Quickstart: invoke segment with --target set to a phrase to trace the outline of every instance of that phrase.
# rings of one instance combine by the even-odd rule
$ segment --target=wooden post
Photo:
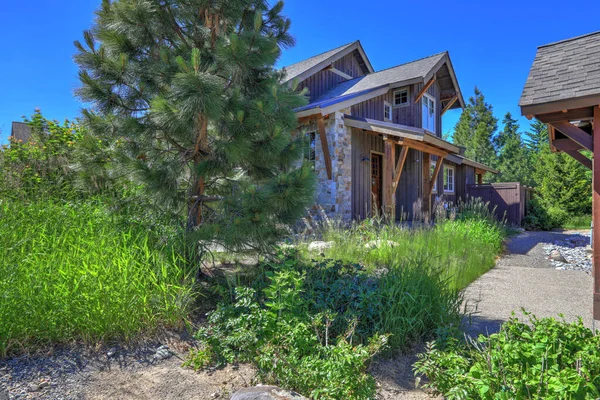
[[[477,184],[479,185],[483,185],[483,174],[477,174]]]
[[[328,143],[323,117],[319,116],[317,120],[317,124],[321,143],[322,147],[324,160],[326,168],[327,176],[329,180],[332,180],[332,163]]]
[[[596,136],[600,136],[600,106],[594,107],[593,134],[593,221],[593,235],[594,239],[593,254],[594,293],[593,302],[593,318],[600,321],[600,245],[597,244],[600,243],[600,139],[596,140]]]
[[[383,209],[385,218],[392,219],[394,218],[395,204],[395,195],[394,185],[395,151],[395,143],[388,137],[384,135],[384,152],[383,173],[384,171],[383,180]]]
[[[422,204],[422,211],[429,216],[431,212],[431,176],[431,165],[430,154],[422,151],[422,186],[422,197],[423,195]]]

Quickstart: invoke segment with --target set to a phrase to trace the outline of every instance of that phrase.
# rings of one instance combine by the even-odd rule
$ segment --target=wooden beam
[[[404,139],[403,142],[404,145],[419,151],[442,157],[448,156],[448,152],[442,150],[428,145],[421,142],[416,141],[408,139]]]
[[[422,212],[428,214],[426,218],[430,215],[431,209],[430,205],[431,195],[430,180],[431,170],[430,171],[431,162],[429,153],[424,152],[422,155]]]
[[[429,188],[429,195],[430,197],[434,186],[434,184],[437,180],[442,164],[443,166],[444,157],[439,157],[436,163],[436,166],[430,181]]]
[[[586,108],[583,108],[570,110],[551,113],[545,114],[540,114],[535,117],[540,121],[544,123],[551,123],[565,121],[584,120],[593,118],[593,110],[590,106]]]
[[[592,271],[594,278],[593,303],[593,318],[600,321],[600,231],[600,162],[595,162],[600,159],[600,140],[594,140],[593,159],[594,157],[593,168],[593,231],[593,253],[592,262],[593,266]],[[600,106],[594,107],[593,132],[594,136],[600,137]]]
[[[398,162],[397,162],[394,174],[394,180],[393,185],[394,191],[397,189],[399,182],[407,156],[409,147],[405,146],[402,146],[402,149],[399,156]]]
[[[448,109],[450,109],[454,103],[458,100],[458,97],[456,95],[455,97],[449,100],[448,105],[447,103],[442,110],[441,113],[442,116]]]
[[[333,73],[344,78],[344,79],[351,80],[355,78],[337,69],[331,65],[327,67],[324,69],[328,70]]]
[[[384,136],[384,142],[383,183],[383,203],[382,205],[385,218],[392,219],[394,218],[395,204],[395,189],[393,185],[394,175],[395,149],[395,143],[386,136]]]
[[[578,151],[582,149],[583,149],[583,147],[570,139],[559,139],[551,141],[552,146],[561,151]]]
[[[479,185],[483,185],[483,175],[485,174],[481,173],[478,173],[477,176],[477,184]]]
[[[593,143],[592,136],[574,125],[567,121],[559,121],[551,124],[553,127],[575,142],[579,144],[584,148],[588,150],[593,151]]]
[[[435,82],[436,78],[434,75],[425,85],[424,85],[422,89],[419,93],[415,98],[414,103],[417,103],[423,96],[427,91],[431,85]]]
[[[317,120],[318,129],[325,163],[327,174],[328,179],[332,181],[332,163],[330,154],[329,149],[327,137],[324,124],[324,118],[320,116]]]
[[[576,160],[580,163],[587,168],[591,170],[593,169],[592,160],[591,160],[584,155],[579,152],[580,151],[572,150],[566,150],[564,152]]]

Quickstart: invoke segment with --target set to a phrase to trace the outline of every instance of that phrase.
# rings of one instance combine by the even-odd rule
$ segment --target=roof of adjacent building
[[[519,103],[521,107],[554,102],[583,97],[600,95],[600,31],[545,45],[539,46]]]
[[[11,129],[11,136],[14,140],[18,141],[27,142],[31,136],[31,127],[26,123],[13,121]]]

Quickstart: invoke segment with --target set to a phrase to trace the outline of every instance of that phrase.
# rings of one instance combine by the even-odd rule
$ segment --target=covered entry
[[[593,315],[595,320],[600,320],[600,163],[600,104],[600,32],[586,35],[539,47],[520,100],[521,113],[529,119],[534,118],[548,125],[550,145],[553,151],[566,153],[588,168],[593,170],[592,196],[593,200],[593,235],[596,239],[593,248],[593,273],[594,277],[593,298]]]

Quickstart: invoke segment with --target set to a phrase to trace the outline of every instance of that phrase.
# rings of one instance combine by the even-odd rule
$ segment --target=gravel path
[[[507,246],[507,254],[502,257],[494,268],[474,282],[467,289],[465,295],[467,310],[473,313],[469,330],[473,334],[497,331],[502,323],[508,319],[514,310],[519,317],[521,307],[539,317],[556,317],[563,313],[567,321],[572,321],[581,316],[586,326],[592,327],[592,278],[589,271],[581,270],[557,270],[555,266],[548,258],[548,246],[557,243],[567,243],[571,240],[578,246],[585,246],[588,240],[589,231],[565,231],[563,232],[525,232],[511,239]]]

